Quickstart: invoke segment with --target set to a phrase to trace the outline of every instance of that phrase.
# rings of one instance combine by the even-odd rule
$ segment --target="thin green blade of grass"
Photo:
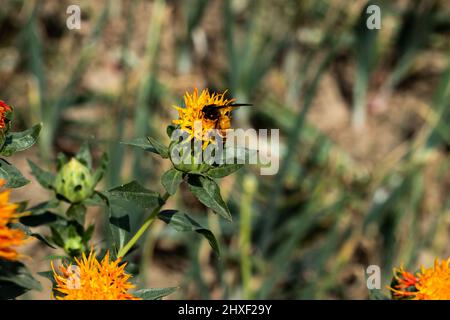
[[[266,221],[264,226],[260,244],[263,252],[266,253],[270,243],[270,237],[272,229],[276,219],[276,213],[279,203],[279,197],[281,196],[282,188],[286,175],[289,171],[289,168],[297,150],[296,146],[299,144],[300,134],[302,131],[306,117],[310,109],[313,100],[317,91],[320,80],[334,56],[336,47],[336,43],[334,43],[331,50],[322,61],[318,68],[312,83],[308,86],[305,97],[302,110],[299,112],[291,130],[288,136],[287,144],[289,147],[273,186],[272,193],[272,198],[268,210],[271,213]]]
[[[71,73],[71,77],[60,94],[52,106],[48,101],[44,107],[44,116],[43,114],[44,128],[40,136],[41,140],[41,154],[48,160],[52,153],[51,152],[53,142],[55,135],[61,121],[59,121],[64,110],[71,102],[74,89],[80,82],[87,68],[94,57],[96,52],[96,48],[103,30],[106,25],[109,16],[110,0],[108,0],[103,7],[102,11],[96,22],[94,29],[89,38],[86,45],[82,48],[79,59]]]
[[[370,1],[366,6],[364,6],[355,29],[356,39],[355,45],[356,65],[356,75],[355,82],[353,86],[353,105],[352,120],[354,127],[359,128],[364,127],[366,120],[366,102],[367,93],[371,71],[372,70],[377,51],[377,41],[378,29],[371,30],[366,26],[367,21],[366,8],[374,3]]]
[[[419,0],[417,1],[412,1],[408,10],[402,20],[402,24],[397,35],[396,47],[396,51],[399,57],[394,70],[391,74],[381,90],[381,95],[386,95],[393,91],[397,86],[407,75],[411,67],[417,56],[423,48],[431,34],[434,24],[433,20],[434,16],[435,1],[430,1],[428,2]]]
[[[124,146],[116,142],[119,141],[123,141],[123,137],[126,118],[126,98],[128,91],[128,83],[130,74],[129,59],[129,49],[131,38],[129,35],[133,33],[135,25],[134,22],[134,16],[136,11],[137,1],[133,0],[129,6],[127,6],[126,19],[126,26],[122,35],[121,63],[124,67],[124,73],[123,75],[120,94],[115,102],[116,108],[115,118],[113,118],[115,124],[110,124],[116,129],[112,131],[115,132],[109,145],[109,150],[111,157],[107,178],[107,184],[109,188],[120,184],[121,182],[120,176],[122,163],[124,158]]]
[[[319,220],[330,213],[335,214],[343,204],[342,199],[333,204],[327,208],[323,209],[318,208],[320,200],[320,193],[319,195],[310,200],[305,204],[305,208],[302,209],[301,214],[297,214],[289,223],[293,228],[294,231],[287,237],[282,245],[274,251],[275,255],[270,259],[273,269],[270,273],[270,276],[266,277],[257,294],[257,299],[265,299],[269,297],[272,291],[280,279],[286,275],[286,270],[289,266],[292,254],[297,247],[299,242],[310,232]],[[316,188],[320,188],[321,182],[317,181],[317,185]]]
[[[337,215],[334,227],[328,232],[324,241],[323,245],[319,247],[313,255],[313,260],[309,263],[308,268],[314,271],[313,277],[309,278],[307,284],[299,290],[298,295],[299,299],[309,299],[307,298],[323,299],[324,292],[323,289],[323,280],[328,272],[327,271],[328,264],[327,264],[334,254],[350,235],[351,227],[347,226],[342,234],[341,230],[342,228],[338,220],[342,213]]]
[[[238,70],[238,53],[237,55],[234,39],[235,27],[234,22],[234,18],[231,1],[225,1],[224,6],[224,28],[226,44],[227,56],[228,63],[230,71],[228,73],[228,78],[227,80],[229,89],[234,91],[238,85],[238,81],[239,77],[237,72],[232,72]]]
[[[166,3],[162,0],[158,0],[153,4],[151,17],[149,23],[147,37],[146,51],[144,61],[146,73],[141,79],[138,89],[137,95],[136,108],[134,118],[134,133],[135,137],[145,137],[148,133],[148,129],[151,119],[150,114],[149,103],[155,100],[155,82],[157,70],[157,59],[159,52],[162,26],[164,22],[164,11],[166,8]],[[142,163],[143,151],[135,149],[134,152],[133,177],[138,180],[142,179]]]
[[[442,76],[434,97],[433,102],[432,108],[438,114],[438,119],[435,128],[431,129],[428,137],[426,143],[426,147],[429,148],[435,147],[441,145],[443,141],[450,145],[450,129],[449,125],[450,121],[450,106],[449,102],[450,98],[450,50],[448,56],[447,54],[448,65],[446,70]]]
[[[256,192],[257,184],[255,177],[246,174],[243,181],[243,192],[241,202],[241,206],[239,224],[240,222],[239,245],[241,252],[240,258],[241,266],[241,276],[243,292],[242,294],[244,299],[252,299],[253,295],[251,287],[252,270],[251,251],[251,242],[252,226],[251,222],[252,218],[252,210],[253,198]]]
[[[191,42],[194,38],[194,32],[199,26],[202,20],[206,10],[208,6],[208,0],[194,0],[196,1],[183,2],[182,6],[183,6],[184,19],[186,20],[186,30],[183,34],[182,38],[178,41],[176,49],[178,57],[177,61],[178,67],[178,71],[182,74],[186,74],[191,72],[193,59],[191,49]]]
[[[36,82],[35,88],[29,89],[34,91],[29,95],[35,98],[30,99],[30,108],[34,119],[29,119],[27,120],[40,121],[43,117],[44,110],[42,109],[46,104],[46,81],[43,51],[42,40],[38,32],[38,18],[41,2],[37,1],[33,6],[28,6],[31,11],[28,19],[21,35],[21,39],[23,42],[23,52],[27,52],[27,61],[28,67]]]
[[[207,300],[211,299],[210,291],[206,282],[203,276],[201,264],[199,258],[199,249],[201,241],[197,239],[193,241],[189,241],[188,244],[191,260],[192,261],[190,269],[190,276],[195,284],[199,292],[201,299]]]

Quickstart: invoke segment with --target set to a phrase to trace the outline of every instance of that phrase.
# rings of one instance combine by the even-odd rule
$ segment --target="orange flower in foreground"
[[[81,259],[75,258],[76,264],[72,264],[65,266],[60,266],[61,275],[56,272],[52,263],[52,267],[56,284],[56,291],[62,294],[55,297],[60,300],[138,300],[140,299],[127,292],[135,287],[129,280],[131,276],[125,273],[124,269],[126,264],[119,265],[120,259],[110,263],[109,251],[100,263],[92,250],[87,258],[84,252]]]
[[[406,271],[401,268],[395,277],[398,283],[394,288],[390,288],[396,298],[410,298],[414,300],[450,300],[450,258],[440,262],[436,259],[433,268],[427,268],[421,267],[421,270],[414,275]]]
[[[6,117],[6,113],[12,111],[12,108],[5,103],[4,101],[0,100],[0,129],[2,129],[6,127],[5,121]]]
[[[419,279],[413,274],[408,271],[404,270],[403,265],[398,269],[394,268],[394,278],[396,283],[393,287],[389,287],[393,294],[397,298],[411,298],[415,295],[417,290],[415,287]]]
[[[9,226],[10,223],[15,223],[21,215],[15,212],[19,205],[9,203],[9,198],[10,190],[5,190],[0,193],[0,259],[12,260],[16,260],[21,256],[14,248],[21,245],[26,241],[27,236],[22,230],[18,229],[11,229]],[[0,188],[4,185],[5,181],[0,179]]]

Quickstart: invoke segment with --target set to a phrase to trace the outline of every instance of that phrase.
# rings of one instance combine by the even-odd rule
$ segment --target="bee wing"
[[[239,103],[234,103],[230,104],[221,106],[210,105],[213,106],[215,106],[215,108],[220,109],[227,108],[231,108],[229,107],[235,108],[243,106],[253,106],[252,104],[242,103],[243,104]],[[210,106],[206,106],[209,107],[210,107]]]
[[[253,106],[253,104],[245,103],[233,103],[227,106],[231,107],[235,107],[248,106]]]
[[[235,108],[243,106],[253,106],[252,104],[242,103],[232,103],[230,104],[221,106],[215,105],[217,104],[212,104],[204,106],[202,109],[203,112],[211,112],[214,108],[214,110],[219,109],[230,108]]]

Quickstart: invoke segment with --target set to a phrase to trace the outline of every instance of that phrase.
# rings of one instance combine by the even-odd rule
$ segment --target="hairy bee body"
[[[243,106],[251,106],[251,104],[236,104],[232,103],[234,104],[230,104],[222,106],[218,106],[214,104],[204,106],[202,109],[203,117],[208,120],[215,122],[215,129],[217,129],[219,133],[222,138],[226,138],[226,131],[231,128],[231,114],[232,108]]]

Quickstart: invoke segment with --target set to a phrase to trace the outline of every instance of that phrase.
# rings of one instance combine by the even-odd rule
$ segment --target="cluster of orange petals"
[[[125,264],[120,265],[120,259],[111,262],[108,251],[100,263],[92,250],[87,257],[84,253],[81,259],[75,258],[75,264],[66,265],[60,266],[60,273],[57,273],[52,265],[56,286],[55,290],[57,291],[56,299],[63,300],[141,300],[128,292],[135,287],[129,280],[132,277],[124,272]]]
[[[389,288],[392,292],[395,297],[400,298],[414,297],[416,293],[416,285],[419,279],[415,275],[408,271],[404,270],[403,265],[398,269],[394,269],[394,277],[396,281],[396,285]],[[413,288],[413,292],[409,291]]]
[[[450,258],[442,261],[436,259],[433,267],[427,268],[421,267],[420,271],[415,274],[405,271],[402,266],[400,269],[394,269],[394,273],[397,284],[390,288],[395,298],[407,298],[415,300],[450,300]]]
[[[21,214],[15,213],[19,205],[11,203],[9,201],[10,190],[5,190],[0,193],[0,259],[12,260],[13,261],[18,259],[20,255],[15,248],[23,244],[26,240],[27,236],[22,230],[18,229],[14,229],[10,228],[10,223],[16,223]],[[0,187],[2,187],[5,183],[2,179],[0,182]]]
[[[6,127],[5,121],[6,117],[6,113],[12,111],[12,108],[5,103],[4,101],[0,100],[0,129],[2,129]]]

